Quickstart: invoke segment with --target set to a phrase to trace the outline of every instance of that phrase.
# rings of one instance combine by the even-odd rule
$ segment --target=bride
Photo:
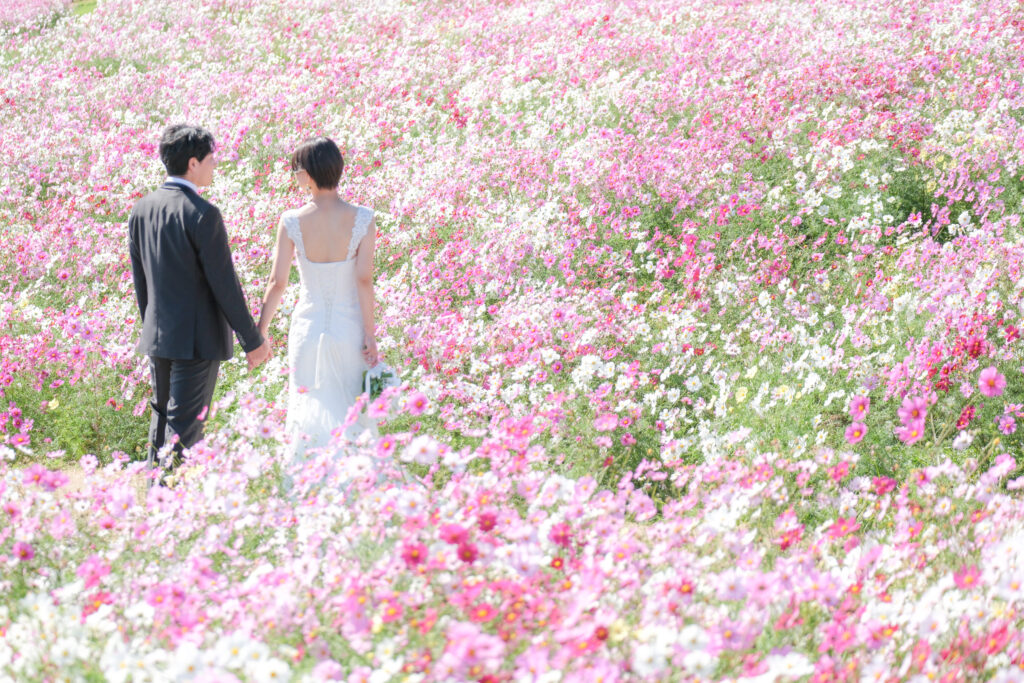
[[[298,184],[309,191],[310,202],[298,209],[284,212],[279,223],[271,275],[263,302],[258,328],[268,340],[269,326],[288,284],[292,260],[296,254],[300,280],[300,294],[290,322],[287,354],[289,370],[287,431],[292,435],[294,455],[301,455],[306,449],[324,447],[345,423],[347,414],[362,391],[362,372],[378,363],[378,351],[375,337],[373,271],[375,236],[374,214],[370,209],[347,203],[339,197],[337,189],[345,163],[334,141],[320,136],[303,142],[291,156],[291,168]],[[366,430],[375,431],[373,423],[362,416],[341,434],[352,441]]]

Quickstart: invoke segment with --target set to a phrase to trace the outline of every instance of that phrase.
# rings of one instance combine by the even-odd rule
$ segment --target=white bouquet
[[[401,380],[396,371],[381,360],[374,367],[364,371],[363,380],[364,392],[368,394],[370,401],[380,396],[384,390],[389,387],[397,387],[401,385]]]

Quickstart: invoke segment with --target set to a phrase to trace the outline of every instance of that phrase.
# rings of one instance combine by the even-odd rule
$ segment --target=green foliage
[[[137,387],[127,402],[121,394],[120,380],[111,373],[103,372],[91,377],[80,378],[76,383],[66,383],[54,389],[48,389],[38,392],[21,380],[16,382],[6,390],[7,397],[22,409],[24,418],[33,420],[31,449],[36,453],[35,458],[42,452],[64,450],[64,460],[70,464],[88,452],[107,459],[112,451],[122,451],[136,458],[144,457],[148,435],[149,411],[137,417],[132,414],[133,407],[144,395],[142,386]]]

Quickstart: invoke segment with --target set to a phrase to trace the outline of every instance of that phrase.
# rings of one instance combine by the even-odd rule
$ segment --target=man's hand
[[[249,371],[251,371],[268,360],[272,355],[270,340],[266,339],[262,345],[250,352],[246,354]]]

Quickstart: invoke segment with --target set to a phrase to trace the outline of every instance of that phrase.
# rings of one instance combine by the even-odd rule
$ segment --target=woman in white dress
[[[350,410],[363,390],[362,373],[379,361],[375,335],[373,274],[375,223],[371,209],[347,203],[339,197],[337,189],[344,164],[340,150],[332,140],[323,137],[307,140],[292,154],[291,165],[297,183],[309,191],[311,201],[299,209],[286,211],[279,222],[272,271],[263,302],[258,328],[267,339],[270,323],[288,284],[292,260],[295,255],[300,275],[300,295],[290,321],[287,356],[289,372],[287,428],[293,439],[293,455],[297,457],[307,449],[326,446],[337,434],[353,441],[365,430],[375,431],[375,425],[364,416],[341,431]]]

